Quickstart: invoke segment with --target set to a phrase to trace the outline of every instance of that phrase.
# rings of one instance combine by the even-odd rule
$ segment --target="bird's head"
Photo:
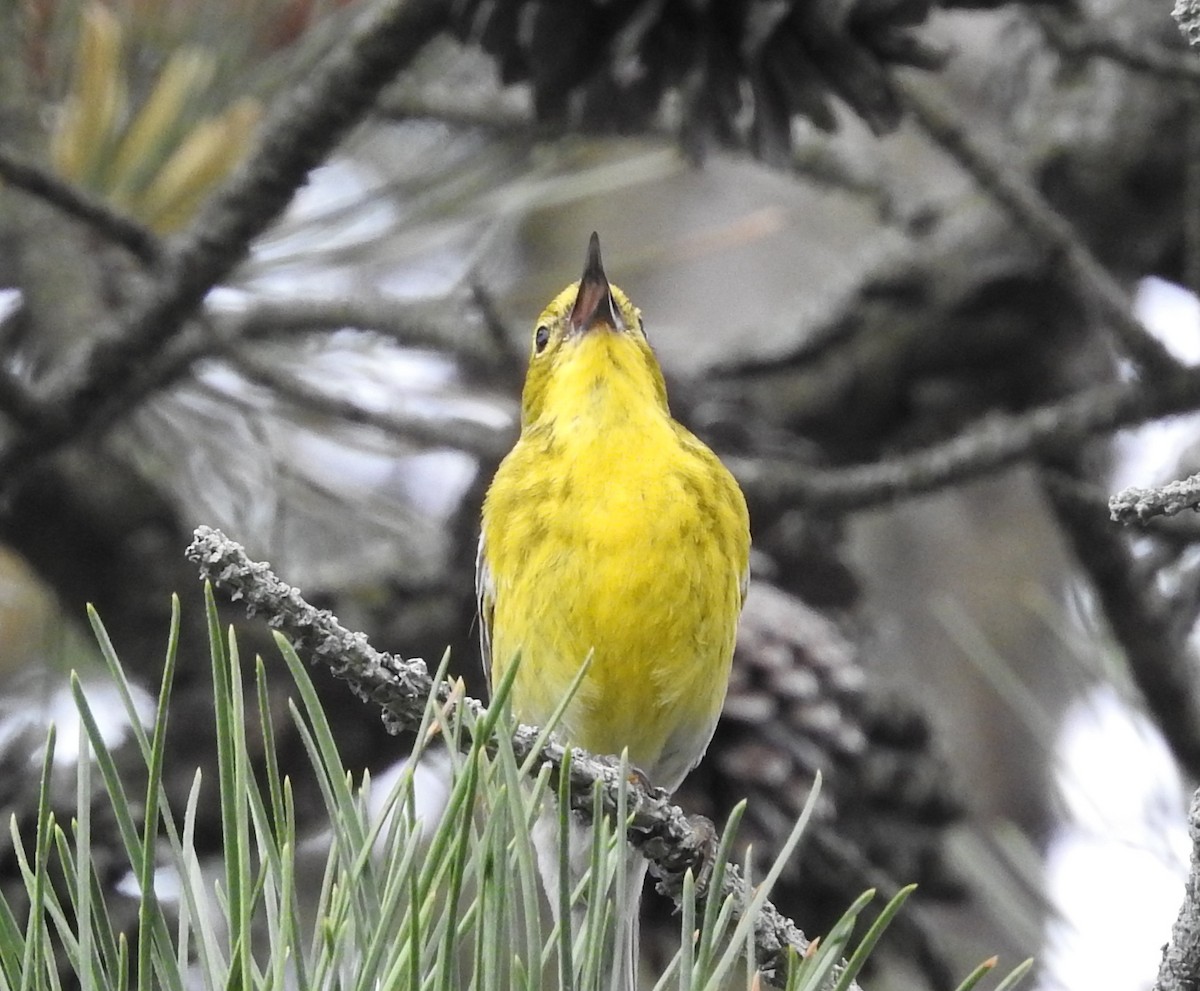
[[[665,413],[667,409],[666,389],[661,370],[646,337],[640,313],[621,289],[610,284],[602,266],[598,235],[592,233],[582,278],[565,289],[545,308],[536,323],[522,402],[522,421],[527,426],[545,417],[576,413],[587,404],[611,401],[646,404]]]

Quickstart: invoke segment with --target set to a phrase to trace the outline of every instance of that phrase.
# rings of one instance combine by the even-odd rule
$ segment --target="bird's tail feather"
[[[626,847],[623,868],[623,885],[613,876],[604,895],[615,902],[610,918],[615,920],[605,935],[604,959],[611,964],[609,991],[636,991],[638,984],[638,965],[640,949],[640,901],[648,864],[640,854]],[[543,886],[555,921],[560,921],[559,883],[564,860],[560,852],[558,811],[554,803],[548,803],[534,825],[532,836]],[[570,875],[571,891],[577,889],[591,865],[594,831],[593,825],[573,820],[568,827],[569,849],[565,859]],[[572,905],[570,925],[573,945],[577,945],[588,916],[589,906],[584,895]]]

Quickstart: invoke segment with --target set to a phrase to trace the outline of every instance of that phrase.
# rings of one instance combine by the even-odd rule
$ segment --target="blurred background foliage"
[[[1189,472],[1197,422],[1033,447],[1010,466],[964,464],[920,496],[855,487],[837,468],[879,463],[1092,388],[1144,377],[1062,245],[1027,223],[930,123],[936,106],[1006,179],[1063,218],[1072,248],[1101,263],[1145,327],[1186,365],[1199,351],[1200,195],[1197,78],[1165,2],[730,1],[445,2],[439,27],[230,274],[165,344],[139,356],[139,381],[107,383],[125,402],[82,415],[69,444],[0,480],[0,810],[27,815],[35,773],[24,761],[59,708],[67,669],[93,663],[80,631],[84,602],[95,602],[130,671],[155,683],[173,590],[188,601],[171,741],[177,789],[214,756],[199,591],[181,552],[195,524],[217,525],[380,648],[436,660],[447,646],[472,692],[481,693],[471,580],[481,491],[513,438],[529,328],[546,299],[577,276],[589,232],[600,231],[608,273],[638,304],[670,382],[674,410],[735,466],[752,504],[755,573],[724,722],[680,802],[717,819],[749,795],[744,837],[768,863],[820,768],[828,782],[818,823],[776,900],[815,936],[865,887],[922,884],[896,931],[883,985],[944,987],[983,956],[1041,954],[1043,987],[1086,987],[1114,929],[1127,934],[1127,972],[1108,961],[1104,987],[1147,987],[1176,902],[1183,779],[1200,771],[1185,730],[1158,737],[1152,657],[1182,664],[1185,713],[1196,688],[1189,641],[1198,606],[1196,528],[1178,520],[1132,539],[1107,524],[1104,496],[1121,484],[1159,482]],[[328,0],[10,0],[0,13],[0,445],[35,434],[99,343],[114,340],[214,191],[252,163],[271,110],[307,85],[369,4]],[[407,752],[360,703],[329,682],[326,698],[346,766],[389,767]],[[130,237],[64,208],[60,185],[136,224]],[[807,498],[785,480],[800,474],[843,483],[846,497]],[[283,734],[281,764],[303,775],[299,740]],[[198,824],[197,844],[219,842],[216,819]],[[297,798],[319,833],[319,795]],[[0,839],[0,876],[15,865]]]

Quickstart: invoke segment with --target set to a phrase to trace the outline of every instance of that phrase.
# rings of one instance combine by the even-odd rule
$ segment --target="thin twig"
[[[245,257],[252,240],[277,218],[307,177],[369,109],[381,88],[447,23],[448,0],[391,0],[368,9],[338,46],[280,100],[263,126],[257,151],[237,169],[163,257],[158,280],[149,293],[124,317],[120,335],[95,347],[79,376],[44,406],[41,426],[18,437],[0,456],[0,484],[9,486],[22,470],[81,435],[120,395],[141,364],[176,336],[186,320],[196,312],[205,295]]]
[[[45,201],[66,214],[84,223],[110,241],[124,248],[148,268],[153,268],[162,256],[162,244],[156,234],[133,219],[117,212],[101,201],[92,197],[76,186],[30,163],[20,161],[0,148],[0,179],[10,185]]]
[[[508,333],[508,329],[492,295],[480,281],[474,281],[471,286],[472,297],[479,311],[487,337],[492,343],[501,360],[502,367],[507,377],[518,386],[523,381],[525,369],[524,356],[514,346],[512,336]]]
[[[1200,369],[1186,369],[1151,383],[1131,382],[1093,387],[1056,404],[1040,407],[1018,415],[993,415],[946,441],[904,456],[852,468],[820,469],[781,460],[730,457],[726,459],[748,493],[771,505],[795,503],[822,510],[842,512],[867,508],[900,498],[932,491],[950,484],[996,471],[1046,449],[1067,447],[1089,436],[1200,408]]]
[[[1180,367],[1171,354],[1133,315],[1127,294],[1083,242],[1072,224],[1056,212],[1026,177],[983,146],[969,132],[968,127],[944,101],[903,80],[896,87],[920,128],[967,171],[1008,213],[1011,219],[1063,266],[1079,300],[1086,306],[1096,305],[1099,314],[1117,336],[1128,356],[1146,372],[1157,377]]]
[[[325,664],[361,698],[380,706],[388,732],[397,733],[418,728],[431,694],[440,703],[458,705],[479,717],[486,711],[481,702],[450,691],[445,683],[434,683],[424,662],[375,651],[362,633],[348,632],[329,611],[312,608],[295,589],[274,575],[267,564],[250,561],[243,548],[213,528],[197,527],[186,557],[200,567],[201,577],[224,589],[236,601],[243,601],[250,615],[262,615],[268,624],[288,637],[299,652]],[[594,799],[596,782],[602,782],[602,812],[616,813],[620,788],[626,788],[631,816],[626,836],[648,859],[662,891],[680,893],[687,870],[697,876],[712,836],[701,828],[660,789],[643,787],[637,780],[618,781],[622,774],[620,761],[571,748],[569,793],[571,809],[591,819],[598,813]],[[759,965],[764,972],[776,975],[786,974],[786,948],[791,947],[802,955],[810,944],[801,931],[768,902],[764,905],[755,926]],[[739,870],[728,864],[721,898],[733,896],[735,905],[747,905],[751,894]],[[520,724],[513,735],[513,749],[519,761],[534,753],[539,729]],[[566,749],[553,739],[538,752],[541,763],[550,765],[555,776],[561,773]]]
[[[427,86],[422,88],[391,89],[380,101],[376,111],[383,116],[398,119],[428,119],[458,127],[471,127],[495,133],[531,136],[548,136],[555,132],[536,121],[530,99],[520,95],[519,91],[491,90],[481,86],[469,88],[465,95],[461,87]]]
[[[497,460],[511,447],[513,438],[509,431],[489,426],[468,418],[446,416],[439,418],[370,410],[356,403],[327,394],[295,377],[282,374],[274,367],[242,355],[233,359],[234,367],[248,380],[269,389],[278,396],[309,411],[338,421],[366,425],[419,445],[456,448],[489,460]]]
[[[350,328],[378,332],[407,347],[453,352],[457,359],[491,368],[509,365],[511,350],[490,339],[490,313],[472,290],[470,298],[455,297],[439,300],[434,304],[424,301],[410,301],[366,291],[351,297],[311,297],[292,295],[285,298],[250,297],[242,310],[228,314],[214,312],[209,315],[219,327],[219,336],[228,341],[269,338],[289,334]],[[455,304],[452,313],[447,310],[450,303]]]
[[[1195,510],[1200,509],[1200,473],[1161,487],[1144,488],[1128,487],[1109,499],[1110,516],[1113,521],[1128,524],[1136,522],[1143,523],[1154,516],[1171,516],[1188,509]]]

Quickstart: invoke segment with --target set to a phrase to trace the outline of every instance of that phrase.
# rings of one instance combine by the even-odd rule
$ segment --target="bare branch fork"
[[[268,625],[286,635],[299,652],[323,663],[359,697],[380,706],[387,731],[394,733],[419,728],[429,698],[482,715],[486,709],[480,701],[450,692],[448,685],[435,683],[422,659],[407,660],[373,649],[364,634],[347,631],[328,610],[320,610],[305,602],[298,590],[281,581],[265,563],[251,561],[241,546],[211,527],[197,527],[186,557],[200,568],[201,577],[223,589],[234,600],[244,602],[248,615],[263,615]],[[702,829],[660,789],[643,787],[638,781],[619,782],[620,763],[572,748],[569,772],[570,808],[591,819],[599,812],[616,813],[619,789],[625,787],[631,815],[626,838],[646,856],[661,891],[680,903],[686,871],[699,876],[711,838],[707,829]],[[767,901],[755,921],[755,940],[760,968],[766,977],[778,978],[786,973],[788,947],[803,956],[810,942],[795,925]],[[736,865],[728,864],[720,897],[732,896],[737,907],[748,904],[753,894]],[[519,724],[511,741],[518,760],[533,754],[539,729]],[[539,759],[551,766],[554,777],[561,773],[567,751],[553,739],[541,749]],[[602,782],[601,810],[595,808],[594,787]]]

